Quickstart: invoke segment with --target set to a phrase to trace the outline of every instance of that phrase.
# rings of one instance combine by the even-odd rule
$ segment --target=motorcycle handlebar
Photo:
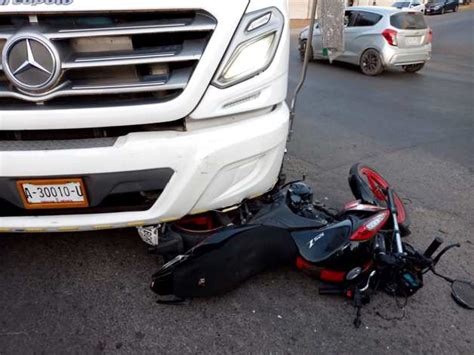
[[[397,208],[395,203],[395,199],[393,191],[390,187],[388,190],[388,206],[392,214],[398,214]]]
[[[444,242],[444,241],[441,237],[437,237],[430,245],[426,250],[423,255],[427,258],[432,258],[433,255],[439,248]]]

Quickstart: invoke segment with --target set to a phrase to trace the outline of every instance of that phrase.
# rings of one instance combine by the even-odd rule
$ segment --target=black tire
[[[360,67],[363,74],[369,76],[376,76],[381,74],[384,70],[382,60],[378,51],[374,49],[367,49],[361,56],[360,63]]]
[[[424,68],[425,64],[423,63],[418,64],[406,65],[402,66],[403,70],[408,73],[415,73],[419,71]]]
[[[301,62],[304,62],[306,49],[307,45],[307,40],[302,40],[300,48],[300,58]],[[314,57],[313,48],[310,48],[310,56],[309,60],[310,62],[314,60]]]

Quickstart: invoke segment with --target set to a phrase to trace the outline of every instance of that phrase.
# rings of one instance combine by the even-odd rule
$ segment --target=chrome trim
[[[42,22],[40,13],[37,26],[17,29],[12,25],[0,26],[0,41],[6,45],[25,33],[42,39],[51,44],[57,56],[56,60],[60,68],[54,78],[56,86],[35,91],[10,85],[11,79],[7,75],[5,62],[0,59],[0,74],[5,74],[8,80],[0,83],[0,98],[12,98],[33,103],[42,103],[55,98],[69,96],[119,94],[129,94],[158,91],[185,90],[194,70],[201,59],[208,42],[207,31],[210,35],[216,28],[218,20],[201,10],[194,10],[194,15],[183,14],[182,18],[170,19],[144,20],[129,18],[125,15],[123,24],[115,26],[107,24],[103,27],[87,25],[83,28],[67,28],[67,26],[75,27],[72,20],[62,27]],[[59,41],[64,40],[90,37],[127,36],[133,40],[133,35],[187,33],[203,33],[197,37],[183,35],[168,45],[162,45],[157,41],[156,47],[125,50],[114,50],[98,52],[76,52],[72,45]],[[138,72],[131,81],[119,77],[108,80],[95,79],[80,80],[81,75],[67,75],[70,70],[84,70],[84,78],[95,77],[97,75],[87,76],[87,68],[119,67],[160,64],[169,64],[178,62],[186,62],[177,69],[172,69],[177,66],[170,65],[164,72],[172,72],[167,75],[146,76],[145,72]],[[14,101],[10,106],[15,107]]]
[[[133,93],[152,92],[174,90],[185,89],[191,75],[192,69],[182,69],[173,72],[169,80],[165,80],[145,81],[115,84],[100,84],[99,80],[96,85],[86,83],[78,85],[73,85],[70,83],[64,83],[64,86],[59,90],[35,96],[27,95],[17,92],[8,91],[0,86],[0,98],[14,98],[36,103],[44,102],[55,98],[67,96],[90,95],[101,95],[114,94]]]
[[[0,32],[0,39],[2,39],[6,40],[14,34],[15,33],[11,30],[9,30],[5,32]],[[0,29],[1,31],[1,27]]]
[[[42,35],[33,31],[20,31],[9,39],[5,44],[2,50],[1,56],[2,60],[2,69],[5,75],[15,86],[24,90],[35,91],[39,91],[48,89],[54,86],[61,76],[61,64],[60,55],[56,47]],[[28,50],[24,58],[24,65],[37,68],[46,71],[35,59],[35,54],[30,43],[32,41],[39,43],[48,53],[53,67],[50,73],[48,70],[49,78],[42,83],[37,85],[31,85],[17,78],[17,73],[11,69],[10,56],[11,50],[21,42],[26,42]]]
[[[139,82],[127,84],[123,83],[124,84],[119,84],[97,85],[75,85],[71,87],[72,90],[79,91],[85,91],[92,92],[96,93],[105,90],[108,92],[114,90],[126,89],[145,88],[149,87],[162,86],[166,84],[166,80],[156,80],[158,81],[144,82]]]
[[[216,21],[210,17],[202,14],[198,14],[193,21],[189,23],[181,22],[174,23],[168,20],[158,21],[145,25],[137,23],[137,25],[132,25],[112,27],[75,29],[61,29],[54,31],[48,31],[44,34],[48,39],[53,40],[86,37],[116,36],[123,35],[151,34],[177,32],[188,32],[213,31],[216,27]]]
[[[206,44],[204,40],[196,40],[192,41],[185,41],[183,47],[180,51],[168,52],[154,52],[150,50],[142,51],[137,50],[132,52],[120,54],[111,55],[106,52],[100,54],[96,53],[91,53],[90,56],[82,54],[71,61],[65,61],[62,65],[62,69],[71,69],[96,67],[119,66],[143,64],[152,64],[200,60]]]

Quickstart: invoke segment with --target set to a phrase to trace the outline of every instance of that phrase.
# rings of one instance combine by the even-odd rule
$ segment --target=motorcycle
[[[160,303],[179,303],[189,298],[221,295],[237,287],[246,280],[262,271],[292,264],[305,273],[328,284],[320,288],[320,295],[340,295],[351,299],[357,310],[355,326],[361,326],[361,309],[378,290],[382,291],[394,297],[407,299],[415,294],[423,287],[424,275],[430,271],[451,283],[453,298],[461,305],[472,310],[474,306],[474,287],[472,283],[454,280],[438,273],[435,268],[442,257],[460,244],[450,245],[435,255],[444,242],[437,237],[422,254],[402,238],[410,234],[410,221],[404,203],[397,193],[377,171],[363,164],[357,164],[350,170],[349,183],[356,200],[345,205],[341,211],[334,212],[314,200],[313,190],[302,181],[281,186],[259,199],[248,201],[228,212],[222,212],[213,217],[219,223],[212,223],[212,218],[199,216],[169,227],[164,233],[161,254],[171,259],[152,278],[151,289],[160,296],[172,296],[172,300],[161,300]],[[206,226],[200,231],[191,229],[193,224]]]

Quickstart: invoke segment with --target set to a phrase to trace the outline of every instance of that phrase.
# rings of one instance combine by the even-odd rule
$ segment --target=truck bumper
[[[144,211],[130,212],[71,214],[56,215],[50,211],[47,215],[31,212],[27,215],[13,216],[0,213],[0,232],[56,232],[97,230],[151,225],[179,219],[186,215],[228,207],[239,203],[245,199],[255,197],[269,191],[277,181],[285,150],[289,124],[289,112],[286,104],[280,104],[267,111],[256,113],[249,117],[220,125],[193,129],[186,132],[147,132],[130,134],[117,140],[112,146],[54,150],[0,151],[0,176],[10,181],[24,179],[99,176],[128,176],[135,174],[142,176],[141,171],[171,171],[170,177],[166,179],[161,193],[152,207]]]

